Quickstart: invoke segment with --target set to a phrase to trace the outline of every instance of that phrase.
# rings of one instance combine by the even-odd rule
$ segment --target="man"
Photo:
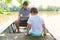
[[[27,19],[28,21],[30,10],[30,8],[28,8],[28,2],[26,0],[23,4],[23,6],[20,10],[19,13],[19,17],[17,21],[15,21],[16,27],[18,31],[18,34],[20,32],[19,29],[19,25],[21,25],[21,22],[23,26],[24,24],[23,23],[26,22],[25,24],[26,26],[27,24]]]

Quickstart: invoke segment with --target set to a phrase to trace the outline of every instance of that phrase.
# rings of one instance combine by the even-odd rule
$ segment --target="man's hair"
[[[30,11],[30,13],[34,12],[35,14],[39,12],[38,11],[37,9],[38,8],[32,7]]]
[[[26,1],[24,1],[23,5],[27,6],[28,4],[28,2]]]

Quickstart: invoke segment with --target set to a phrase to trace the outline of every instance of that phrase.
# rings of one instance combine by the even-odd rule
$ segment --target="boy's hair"
[[[33,7],[32,7],[30,11],[30,13],[34,12],[36,15],[38,12],[37,8]]]
[[[23,5],[27,6],[28,4],[28,2],[26,1],[24,1]]]

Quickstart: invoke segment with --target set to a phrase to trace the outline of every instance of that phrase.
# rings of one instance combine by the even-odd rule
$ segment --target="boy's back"
[[[32,33],[39,34],[41,34],[43,32],[42,25],[44,22],[42,18],[37,15],[35,15],[31,17],[28,19],[28,24],[31,24],[31,27]]]

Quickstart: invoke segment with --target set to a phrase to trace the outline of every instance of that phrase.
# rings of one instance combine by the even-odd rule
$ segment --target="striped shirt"
[[[30,13],[29,15],[30,11],[30,8],[29,8],[26,10],[25,11],[22,7],[19,11],[19,14],[23,15],[19,18],[21,18],[21,20],[26,20],[27,18],[28,16],[29,18]]]

